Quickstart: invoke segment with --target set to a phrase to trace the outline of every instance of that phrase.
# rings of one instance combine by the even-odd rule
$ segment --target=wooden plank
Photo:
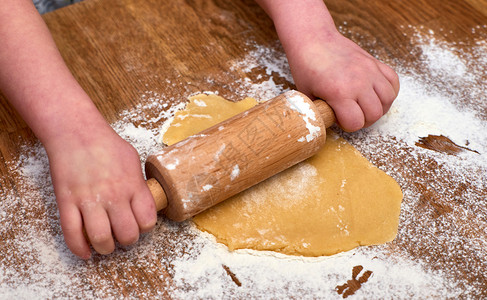
[[[487,8],[486,4],[484,0],[466,0],[465,2],[469,3],[474,9],[476,11],[483,14],[485,16],[487,16]]]

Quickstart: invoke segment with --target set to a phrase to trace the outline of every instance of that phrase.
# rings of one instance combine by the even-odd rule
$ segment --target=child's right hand
[[[121,245],[129,245],[135,243],[139,237],[139,232],[146,232],[153,228],[156,222],[156,211],[154,201],[143,178],[139,157],[135,149],[115,133],[108,125],[107,125],[82,132],[70,133],[56,138],[54,142],[45,145],[49,158],[52,178],[60,214],[61,225],[66,243],[71,251],[79,257],[86,259],[91,256],[91,251],[83,233],[84,228],[92,246],[99,254],[109,254],[115,249],[114,236]]]
[[[322,98],[332,107],[335,112],[338,124],[346,131],[355,131],[372,124],[388,111],[399,91],[399,80],[397,75],[391,68],[377,60],[356,44],[339,33],[323,0],[283,0],[279,1],[267,0],[257,0],[273,20],[278,34],[287,56],[293,77],[298,90],[312,97]]]
[[[326,41],[321,40],[318,33],[315,40],[296,49],[288,55],[289,62],[297,88],[302,92],[311,97],[323,98],[334,110],[337,118],[337,122],[345,131],[355,131],[371,125],[384,115],[390,108],[399,91],[399,80],[397,74],[388,66],[377,60],[355,43],[336,32],[333,38]]]

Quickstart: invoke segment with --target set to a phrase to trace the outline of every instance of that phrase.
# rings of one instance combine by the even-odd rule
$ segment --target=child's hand
[[[397,75],[391,68],[377,60],[357,45],[337,32],[335,37],[331,41],[314,43],[302,47],[288,55],[290,67],[298,90],[310,96],[324,99],[334,109],[338,123],[345,131],[355,131],[371,125],[386,113],[399,92],[399,80]]]
[[[357,45],[340,34],[336,28],[332,18],[323,0],[283,0],[279,1],[265,0],[256,0],[273,20],[276,29],[289,61],[294,80],[298,89],[309,96],[324,99],[334,110],[339,124],[345,131],[355,131],[372,124],[388,111],[399,90],[399,82],[397,74],[390,68],[378,61]]]
[[[50,162],[51,174],[60,213],[61,224],[66,242],[70,250],[75,254],[85,259],[90,257],[91,251],[83,233],[84,227],[91,244],[96,251],[101,254],[111,253],[115,247],[113,236],[123,245],[129,245],[135,243],[139,237],[139,232],[146,232],[153,228],[156,222],[156,211],[154,201],[143,178],[139,158],[135,149],[121,138],[107,125],[94,131],[75,134],[71,137],[61,137],[53,144],[46,146]]]
[[[124,246],[136,242],[140,232],[149,231],[156,223],[156,214],[154,201],[143,179],[139,158],[135,149],[117,135],[107,123],[89,97],[70,72],[59,53],[46,25],[31,1],[24,1],[4,1],[0,7],[0,39],[2,43],[0,50],[0,88],[17,110],[45,147],[49,157],[52,179],[60,213],[61,223],[67,245],[73,253],[83,258],[90,258],[90,248],[83,234],[84,227],[95,251],[104,254],[114,251],[114,241],[112,235]]]

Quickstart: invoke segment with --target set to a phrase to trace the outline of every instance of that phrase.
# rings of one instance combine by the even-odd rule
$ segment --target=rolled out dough
[[[314,156],[299,164],[243,192],[194,217],[193,220],[197,227],[214,235],[218,241],[228,246],[231,250],[245,248],[276,251],[292,255],[315,256],[330,255],[349,250],[361,245],[371,245],[384,243],[394,239],[397,231],[402,193],[397,183],[389,176],[368,162],[358,151],[329,129],[325,147]],[[251,107],[258,103],[254,100],[249,98],[236,103],[228,101],[218,96],[201,94],[191,98],[185,110],[178,112],[163,138],[164,143],[172,144]]]

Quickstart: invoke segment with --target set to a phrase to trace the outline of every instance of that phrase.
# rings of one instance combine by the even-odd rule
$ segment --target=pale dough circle
[[[349,250],[361,245],[370,245],[381,244],[392,240],[396,237],[402,196],[401,188],[391,177],[368,162],[358,151],[332,131],[328,131],[326,145],[316,155],[297,165],[241,193],[194,217],[193,220],[197,227],[214,235],[218,241],[233,249],[249,248],[259,250],[270,250],[292,255],[315,256],[330,255]],[[257,104],[255,100],[250,98],[234,103],[215,95],[202,94],[191,97],[186,109],[176,113],[174,120],[163,137],[164,144],[172,144],[224,120]]]

